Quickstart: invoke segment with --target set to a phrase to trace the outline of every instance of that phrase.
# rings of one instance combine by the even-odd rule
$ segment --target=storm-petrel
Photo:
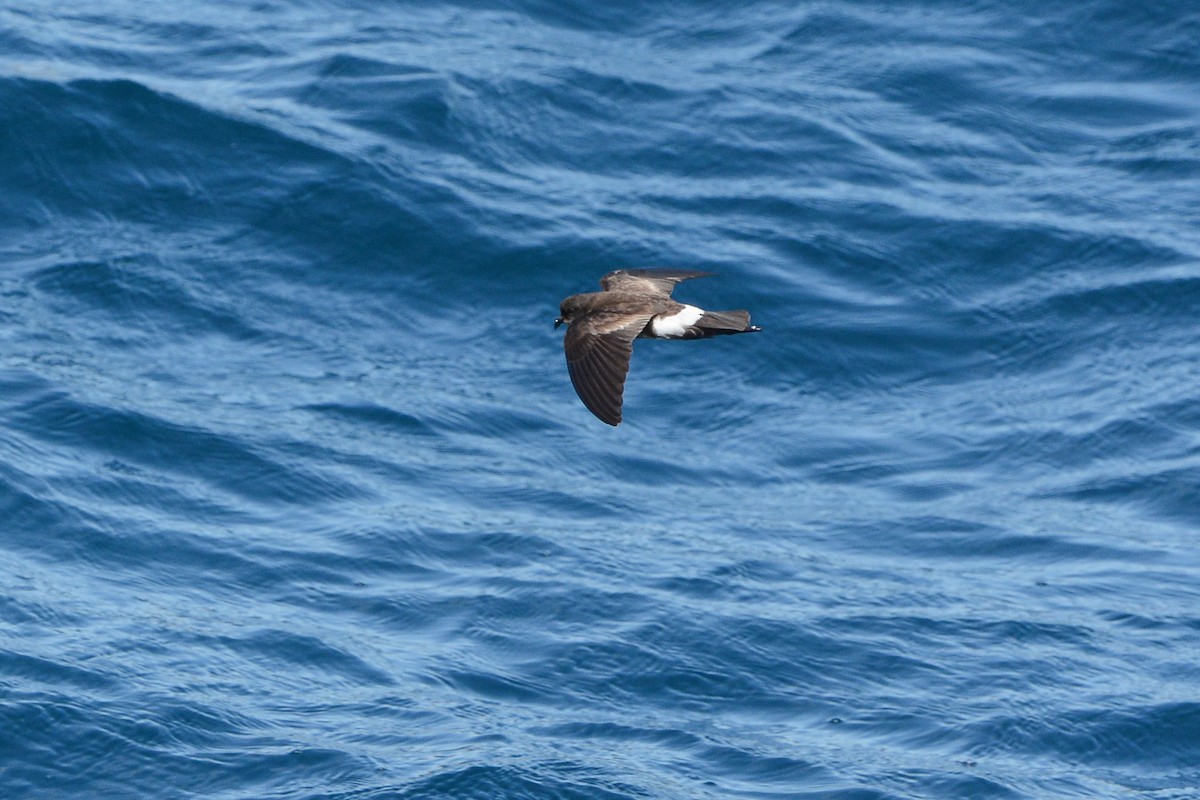
[[[563,342],[572,383],[578,395],[588,409],[603,422],[615,426],[621,423],[623,392],[635,338],[692,339],[760,331],[759,327],[750,325],[750,313],[744,310],[709,311],[675,301],[671,296],[674,286],[681,281],[712,275],[704,271],[667,269],[629,269],[610,272],[599,280],[603,291],[573,295],[562,301],[555,328],[564,323],[570,325]]]

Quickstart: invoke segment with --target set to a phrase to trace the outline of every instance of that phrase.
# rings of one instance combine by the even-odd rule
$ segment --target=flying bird
[[[686,280],[713,275],[704,271],[667,269],[629,269],[610,272],[600,279],[603,291],[572,295],[562,301],[555,328],[565,323],[569,326],[563,341],[571,382],[584,405],[603,422],[616,427],[622,420],[623,391],[632,351],[635,338],[692,339],[761,331],[760,327],[750,325],[750,313],[744,310],[709,311],[674,300],[671,295],[676,284]]]

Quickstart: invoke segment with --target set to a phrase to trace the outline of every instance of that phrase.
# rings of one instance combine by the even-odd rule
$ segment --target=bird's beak
[[[555,329],[559,328],[564,322],[563,318],[561,317],[555,319],[554,325]]]

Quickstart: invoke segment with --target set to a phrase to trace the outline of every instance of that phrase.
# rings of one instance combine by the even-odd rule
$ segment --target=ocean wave
[[[145,7],[109,0],[96,7],[0,10],[0,565],[0,738],[5,796],[531,797],[1184,797],[1197,782],[1193,650],[1197,641],[1195,315],[1198,305],[1196,19],[1174,7],[1093,0],[1067,11],[990,4],[790,7],[687,1],[662,6],[423,2],[400,10],[355,1]],[[620,428],[599,425],[573,393],[555,320],[559,302],[619,267],[704,268],[718,276],[678,286],[676,298],[706,308],[747,308],[764,331],[753,337],[635,344]]]

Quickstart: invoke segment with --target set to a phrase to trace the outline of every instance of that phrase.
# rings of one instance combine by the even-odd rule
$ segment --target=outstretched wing
[[[624,386],[631,358],[633,341],[648,323],[652,315],[634,315],[605,312],[597,312],[582,316],[571,323],[564,338],[564,346],[569,373],[576,392],[587,408],[602,421],[613,426],[620,424]]]
[[[666,269],[624,269],[611,272],[603,276],[600,281],[601,287],[607,291],[614,290],[646,292],[669,297],[675,285],[681,281],[713,275],[714,273],[696,270]]]

